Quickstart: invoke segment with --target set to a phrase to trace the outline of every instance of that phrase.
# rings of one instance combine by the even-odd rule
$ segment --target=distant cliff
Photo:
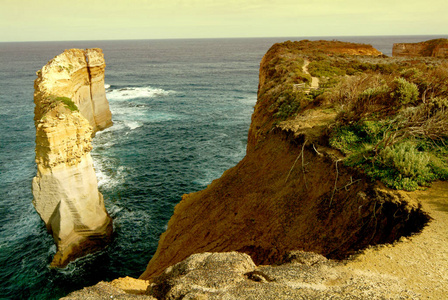
[[[110,239],[112,231],[112,221],[105,208],[102,195],[98,190],[97,181],[90,152],[92,148],[91,143],[93,133],[112,125],[110,109],[105,95],[104,82],[104,73],[105,63],[101,49],[70,49],[50,61],[36,74],[34,99],[35,108],[37,176],[33,178],[33,204],[52,235],[57,246],[57,252],[51,265],[59,267],[64,266],[73,259],[103,247]]]
[[[395,43],[393,47],[392,56],[416,57],[427,57],[448,58],[448,39],[436,39],[417,43]]]

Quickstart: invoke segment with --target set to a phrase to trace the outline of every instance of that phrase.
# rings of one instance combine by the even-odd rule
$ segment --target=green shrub
[[[385,165],[393,168],[397,170],[402,176],[414,179],[418,177],[426,177],[430,175],[429,159],[431,159],[427,153],[418,151],[415,145],[408,141],[403,143],[388,147],[381,151],[380,155]]]
[[[281,121],[285,120],[290,117],[295,116],[299,111],[303,103],[309,100],[308,96],[303,93],[299,91],[295,91],[292,89],[287,89],[282,91],[276,102],[271,105],[270,109],[277,110],[273,116],[276,121]]]
[[[420,69],[413,67],[414,68],[405,69],[400,73],[402,77],[406,78],[407,79],[419,78],[420,77],[424,74],[423,73]]]
[[[390,91],[389,87],[387,85],[384,85],[380,86],[368,88],[361,92],[359,96],[359,100],[362,100],[366,101],[372,99],[376,99],[385,97]]]
[[[351,154],[357,149],[359,145],[360,139],[353,128],[349,126],[345,126],[339,128],[332,133],[329,140],[330,145],[334,148],[338,149],[345,154]]]
[[[395,87],[392,93],[391,92],[391,96],[399,106],[414,103],[417,101],[419,94],[418,88],[416,84],[408,82],[407,80],[401,77],[399,77],[394,80]]]

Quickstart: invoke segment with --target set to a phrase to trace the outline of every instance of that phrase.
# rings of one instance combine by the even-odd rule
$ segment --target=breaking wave
[[[151,98],[162,96],[166,96],[174,92],[172,91],[168,91],[158,88],[154,88],[149,86],[145,87],[127,87],[116,89],[110,89],[110,85],[105,85],[108,86],[106,93],[109,100],[112,101],[128,100],[142,98],[146,99]]]

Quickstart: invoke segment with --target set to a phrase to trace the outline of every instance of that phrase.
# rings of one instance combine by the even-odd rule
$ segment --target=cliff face
[[[112,231],[112,222],[105,208],[102,195],[98,190],[97,181],[90,152],[92,148],[91,142],[94,132],[112,125],[111,116],[104,89],[104,60],[100,49],[71,49],[56,57],[39,71],[35,84],[35,94],[36,154],[37,174],[32,184],[34,206],[54,238],[58,249],[51,265],[59,267],[64,266],[73,259],[102,247],[109,242]]]
[[[167,229],[161,236],[158,249],[142,275],[141,279],[150,279],[158,275],[167,267],[181,261],[193,253],[237,251],[249,254],[256,264],[272,264],[280,261],[287,252],[298,249],[318,253],[331,258],[343,258],[371,244],[391,242],[402,236],[418,230],[427,219],[419,210],[418,206],[401,193],[387,190],[376,186],[362,175],[346,168],[340,162],[336,152],[325,146],[325,130],[336,115],[322,111],[310,110],[296,119],[300,123],[294,128],[285,126],[275,126],[275,103],[280,97],[278,88],[290,73],[287,69],[283,75],[283,69],[276,63],[284,58],[300,54],[303,48],[322,52],[318,44],[306,41],[299,43],[287,43],[274,45],[263,58],[260,68],[260,82],[258,96],[249,132],[246,156],[238,165],[224,172],[221,178],[212,182],[205,190],[183,196],[182,200],[176,207]],[[371,48],[348,44],[345,49],[337,42],[338,53],[362,54]],[[331,47],[331,42],[326,42],[325,52]],[[396,211],[404,212],[401,216],[393,215]],[[381,54],[377,51],[371,52],[375,55]]]
[[[448,39],[436,39],[432,40],[418,43],[394,43],[393,48],[392,55],[400,57],[400,56],[407,57],[427,57],[448,58]]]

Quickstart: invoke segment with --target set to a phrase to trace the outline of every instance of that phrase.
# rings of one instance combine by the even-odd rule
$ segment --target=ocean
[[[159,236],[165,230],[174,207],[184,194],[201,190],[244,157],[250,120],[257,94],[259,62],[270,46],[276,42],[305,38],[280,38],[102,41],[0,43],[0,299],[57,299],[76,289],[125,276],[139,277],[156,249]],[[32,205],[31,181],[35,174],[34,149],[35,130],[33,120],[33,83],[36,71],[65,49],[98,47],[103,49],[107,65],[105,82],[107,94],[113,116],[114,126],[96,134],[92,152],[100,190],[104,196],[106,207],[114,221],[114,240],[105,250],[74,261],[63,269],[52,269],[48,267],[56,250],[53,241]],[[391,55],[393,42],[415,42],[447,36],[388,36],[384,37],[306,37],[310,40],[327,39],[371,44],[386,55]]]

